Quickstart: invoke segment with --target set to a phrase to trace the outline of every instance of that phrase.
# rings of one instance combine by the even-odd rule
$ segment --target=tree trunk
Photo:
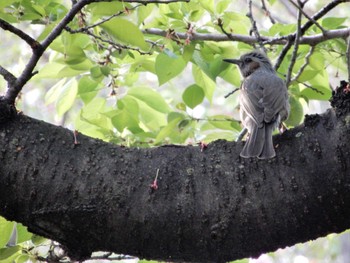
[[[220,141],[212,143],[203,151],[194,146],[165,146],[145,149],[120,147],[78,134],[79,144],[75,145],[72,131],[21,115],[0,125],[0,214],[8,219],[23,223],[34,233],[56,240],[66,247],[72,257],[79,259],[86,258],[94,251],[110,251],[149,259],[202,262],[222,262],[246,257],[250,257],[336,232],[344,231],[350,227],[350,114],[350,94],[339,92],[343,98],[333,102],[334,108],[321,115],[306,116],[304,124],[274,137],[277,157],[269,160],[243,159],[238,156],[243,143]],[[158,187],[151,187],[159,168]]]

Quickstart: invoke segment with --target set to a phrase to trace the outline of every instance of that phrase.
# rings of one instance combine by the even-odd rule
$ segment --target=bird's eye
[[[250,58],[245,58],[244,61],[246,63],[248,63],[252,62],[252,59]]]

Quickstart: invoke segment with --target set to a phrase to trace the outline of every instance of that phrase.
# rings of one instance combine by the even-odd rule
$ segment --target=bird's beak
[[[241,60],[237,59],[223,59],[223,61],[234,64],[239,65],[241,64]]]

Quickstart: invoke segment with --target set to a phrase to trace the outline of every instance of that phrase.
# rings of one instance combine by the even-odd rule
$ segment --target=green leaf
[[[61,91],[56,104],[57,111],[58,115],[62,116],[65,113],[71,108],[75,100],[78,90],[78,84],[76,80],[77,79],[72,79],[64,85]]]
[[[161,129],[156,138],[154,143],[157,144],[158,144],[171,135],[176,129],[178,124],[181,119],[182,118],[177,118],[175,119],[174,119],[167,125]]]
[[[168,105],[160,94],[152,89],[144,87],[137,87],[133,88],[128,91],[128,95],[134,98],[138,101],[141,101],[148,105],[151,108],[159,112],[166,113],[170,111],[170,109],[169,105]]]
[[[128,45],[136,46],[142,48],[140,49],[146,50],[150,47],[149,46],[145,41],[144,37],[142,33],[136,25],[124,19],[118,18],[114,18],[110,20],[100,26],[104,29],[115,38],[120,41]]]
[[[228,6],[231,2],[231,0],[222,0],[218,2],[216,6],[216,12],[220,14],[224,13],[227,9]]]
[[[76,96],[78,92],[78,84],[76,80],[74,79],[71,80],[67,82],[66,83],[66,79],[63,79],[60,81],[51,88],[46,95],[45,98],[47,104],[51,103],[56,102],[56,107],[58,115],[62,115],[69,110],[72,106],[75,100]]]
[[[32,244],[39,245],[45,242],[46,240],[47,242],[47,239],[38,235],[33,234],[32,239],[31,237],[31,241],[34,243]]]
[[[162,85],[182,72],[186,66],[186,62],[184,60],[181,56],[172,55],[170,56],[164,52],[158,55],[156,59],[155,66],[155,70],[156,74],[158,77],[159,85]]]
[[[207,0],[203,1],[199,1],[200,5],[210,13],[214,13],[214,0]]]
[[[29,240],[32,238],[33,234],[28,231],[27,228],[28,227],[23,226],[21,223],[17,223],[17,242],[18,244]]]
[[[326,29],[335,29],[342,25],[345,21],[348,18],[344,17],[327,17],[322,20],[322,27],[324,27]]]
[[[94,81],[94,80],[87,76],[83,76],[79,81],[78,88],[78,94],[84,102],[86,104],[90,102],[97,94],[98,92],[99,82]]]
[[[1,217],[0,218],[0,248],[4,247],[6,245],[10,238],[13,231],[15,222],[7,221],[5,218]]]
[[[119,132],[123,132],[124,129],[127,128],[132,131],[135,131],[135,129],[141,131],[138,124],[139,122],[135,115],[130,114],[127,110],[120,110],[122,111],[117,111],[115,115],[111,120],[113,125]]]
[[[288,126],[296,126],[300,124],[303,119],[304,114],[303,109],[303,107],[300,101],[296,97],[292,96],[290,96],[289,99],[289,101],[291,109],[289,117],[285,122]]]
[[[319,74],[319,71],[317,70],[308,69],[304,70],[302,74],[299,76],[298,81],[301,82],[305,82],[313,78],[318,74]]]
[[[95,16],[97,18],[101,18],[101,16],[110,16],[116,14],[117,12],[125,10],[125,4],[127,3],[117,2],[111,2],[109,3],[105,2],[102,2],[98,3],[91,3],[88,7],[88,9],[90,9],[94,17]]]
[[[196,84],[190,85],[192,86],[187,87],[182,96],[183,100],[186,104],[186,105],[192,109],[194,108],[202,102],[204,98],[204,92],[202,88]]]
[[[211,78],[206,75],[200,68],[194,65],[192,67],[192,73],[197,84],[204,90],[205,96],[210,102],[211,102],[216,85]]]
[[[11,247],[5,248],[1,248],[0,251],[0,262],[13,262],[15,257],[17,257],[19,253],[21,250],[21,246],[17,246],[19,245]]]

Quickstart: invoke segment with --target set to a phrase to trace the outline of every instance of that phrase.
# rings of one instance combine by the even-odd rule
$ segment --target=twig
[[[305,83],[299,82],[298,80],[298,84],[299,83],[316,92],[317,93],[322,94],[320,95],[324,95],[324,92],[317,89]]]
[[[291,58],[286,77],[286,83],[287,87],[289,86],[294,65],[296,61],[296,58],[298,53],[299,43],[301,35],[301,23],[302,13],[301,9],[303,8],[303,4],[299,1],[300,9],[298,10],[297,23],[297,27],[296,36],[294,42],[294,47]]]
[[[235,89],[223,97],[225,98],[225,99],[232,95],[233,94],[240,89],[238,88]]]
[[[68,29],[67,31],[71,33],[83,33],[87,31],[88,30],[101,25],[106,22],[110,20],[123,14],[125,14],[125,13],[124,9],[123,11],[120,11],[100,21],[92,25],[84,27],[78,29],[74,29],[74,30],[68,27],[65,28],[65,29],[69,28]],[[135,9],[143,5],[141,4],[131,7],[127,9],[130,11]]]
[[[81,11],[82,8],[91,3],[98,2],[106,2],[106,0],[81,0],[76,2],[74,0],[73,3],[74,3],[72,7],[64,17],[56,26],[41,44],[42,45],[35,46],[35,50],[31,44],[31,46],[33,49],[33,53],[25,68],[20,76],[18,77],[13,85],[6,90],[5,98],[10,104],[14,104],[16,98],[19,93],[22,89],[25,84],[31,79],[34,74],[34,70],[39,60],[44,52],[53,41],[61,34],[64,29],[73,19],[77,13]],[[133,3],[140,3],[145,5],[150,3],[167,4],[174,2],[188,2],[191,0],[166,0],[162,1],[158,0],[123,0],[124,2]],[[37,43],[35,39],[34,42],[30,42],[34,40],[29,38],[28,34],[25,41],[33,43]],[[18,34],[23,34],[17,31],[14,31]]]
[[[40,45],[40,43],[38,42],[30,36],[23,31],[15,27],[9,23],[1,19],[0,20],[0,27],[5,30],[9,31],[22,39],[33,49],[35,49],[39,47]]]
[[[348,83],[350,83],[350,31],[349,34],[347,41],[347,45],[346,56],[347,63],[348,77]]]
[[[305,57],[305,61],[303,65],[300,68],[296,75],[292,78],[290,82],[293,82],[297,80],[303,72],[304,70],[308,65],[310,61],[310,58],[313,53],[315,49],[315,46],[311,46],[310,50],[309,51]]]
[[[293,43],[291,40],[288,40],[288,41],[283,48],[274,66],[274,69],[277,71],[281,64],[285,56],[288,52]]]
[[[233,35],[229,33],[225,30],[223,26],[223,22],[221,18],[218,18],[217,23],[218,21],[218,26],[219,26],[221,30],[228,38],[229,39],[233,41],[234,41],[234,39]]]
[[[248,7],[249,7],[249,11],[247,15],[248,19],[249,18],[252,25],[251,32],[254,33],[255,36],[258,43],[260,47],[264,52],[265,53],[267,53],[266,48],[265,48],[259,32],[257,27],[256,22],[253,16],[252,7],[252,0],[249,0]]]
[[[256,37],[237,34],[232,34],[226,32],[226,34],[205,33],[201,33],[193,32],[191,39],[193,41],[213,41],[217,42],[232,41],[242,42],[251,45],[258,42]],[[317,34],[312,36],[302,36],[300,39],[299,44],[308,45],[316,45],[322,42],[336,38],[344,38],[348,36],[350,31],[350,26],[349,28],[335,29],[326,31],[326,35],[321,34]],[[294,34],[284,36],[280,37],[273,37],[261,36],[261,41],[262,39],[264,45],[268,44],[273,45],[286,45],[290,40],[293,44],[294,38]],[[156,28],[149,28],[142,31],[145,34],[156,35],[164,37],[167,37],[169,31]],[[184,40],[188,37],[188,33],[182,33],[176,32],[173,29],[171,34],[176,35],[176,39]],[[225,35],[229,34],[229,36]]]
[[[8,83],[9,88],[10,87],[16,82],[17,78],[10,72],[1,66],[0,67],[0,76],[1,74]]]
[[[78,33],[80,33],[88,35],[94,38],[110,45],[117,50],[127,49],[130,50],[136,51],[141,55],[149,55],[152,53],[150,52],[146,52],[142,51],[138,48],[132,47],[125,45],[120,44],[108,39],[103,38],[95,34],[88,30],[80,30],[82,29],[77,30],[73,30],[67,26],[65,26],[67,27],[64,29],[73,34]]]
[[[166,4],[178,2],[190,2],[190,0],[122,0],[122,2],[131,3],[140,3],[145,5],[150,4]],[[104,2],[107,0],[99,0],[97,1],[93,1],[96,2]]]
[[[321,30],[323,34],[326,34],[326,30],[315,20],[311,17],[305,12],[304,11],[302,7],[297,4],[292,0],[289,0],[290,3],[295,7],[310,21],[314,24]],[[303,3],[303,4],[304,5],[306,2]]]
[[[272,24],[275,24],[276,22],[274,18],[272,16],[270,12],[267,8],[266,5],[265,0],[261,0],[262,8],[262,9],[269,18]]]

